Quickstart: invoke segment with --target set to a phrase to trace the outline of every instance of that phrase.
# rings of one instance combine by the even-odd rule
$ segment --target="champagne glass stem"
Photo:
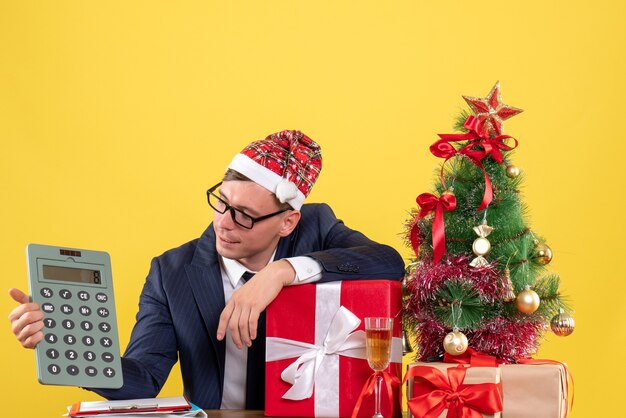
[[[380,403],[381,391],[382,383],[383,379],[381,375],[380,374],[376,376],[376,381],[374,389],[375,401],[375,413],[372,418],[382,418],[383,416],[381,413],[381,401]]]

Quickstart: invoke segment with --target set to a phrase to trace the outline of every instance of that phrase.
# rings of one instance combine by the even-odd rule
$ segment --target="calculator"
[[[39,304],[44,316],[44,339],[35,346],[38,381],[42,384],[103,388],[119,388],[123,384],[110,258],[106,252],[36,244],[28,244],[27,249],[28,275],[31,299]]]

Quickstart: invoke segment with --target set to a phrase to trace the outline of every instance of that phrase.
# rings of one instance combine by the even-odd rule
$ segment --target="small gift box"
[[[500,369],[496,367],[473,367],[448,363],[418,362],[408,366],[407,373],[405,377],[409,412],[408,418],[436,418],[464,416],[500,418],[502,409],[502,387],[500,383]]]
[[[568,389],[567,371],[565,365],[555,362],[542,363],[536,360],[534,364],[521,364],[509,365],[500,365],[503,388],[503,418],[522,418],[533,416],[544,418],[565,418],[568,413],[567,403]]]
[[[266,377],[265,416],[314,417],[351,417],[358,400],[361,404],[357,417],[371,417],[374,409],[374,400],[370,397],[359,399],[363,388],[373,373],[366,359],[364,317],[394,317],[391,363],[386,370],[391,376],[400,377],[402,357],[401,338],[401,285],[399,281],[376,280],[351,281],[294,286],[283,289],[279,295],[268,307],[266,313]],[[387,417],[401,417],[399,384],[392,391],[391,398],[394,405],[389,404],[389,394],[383,388],[382,399],[382,413]]]

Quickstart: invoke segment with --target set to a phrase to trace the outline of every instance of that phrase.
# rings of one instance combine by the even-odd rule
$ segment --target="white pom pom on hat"
[[[284,130],[270,135],[264,139],[251,143],[240,153],[235,156],[228,167],[244,175],[276,195],[281,203],[287,203],[295,209],[300,209],[311,190],[321,171],[322,163],[321,149],[318,144],[300,131]]]
[[[298,196],[298,189],[296,185],[292,182],[284,178],[277,184],[275,192],[276,196],[281,203],[285,203],[294,199]]]

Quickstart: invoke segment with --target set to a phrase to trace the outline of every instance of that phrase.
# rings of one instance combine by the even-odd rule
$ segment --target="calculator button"
[[[63,339],[66,344],[71,345],[75,344],[76,340],[76,339],[73,335],[67,334],[69,335],[65,335]]]
[[[73,321],[68,319],[69,320],[63,320],[62,322],[62,326],[66,329],[73,329],[74,327],[75,326]]]
[[[48,367],[49,374],[50,373],[54,375],[58,374],[60,372],[60,368],[58,365],[54,364],[50,364]]]
[[[87,346],[92,346],[94,343],[94,339],[90,336],[84,336],[82,340],[83,344]]]
[[[107,367],[103,370],[104,375],[111,378],[115,376],[115,372],[113,368]]]
[[[43,288],[40,290],[40,294],[45,298],[49,298],[53,296],[53,291],[49,288]]]
[[[97,375],[97,370],[96,368],[92,366],[89,366],[85,368],[85,372],[87,375],[92,377]]]
[[[78,367],[74,365],[71,365],[66,368],[67,373],[73,376],[77,375],[79,372],[79,371]]]
[[[112,341],[110,338],[104,337],[100,339],[100,342],[103,347],[111,347],[112,343]]]
[[[98,327],[101,330],[99,331],[105,332],[105,333],[110,331],[111,327],[108,323],[104,322],[101,322]]]
[[[55,334],[51,333],[50,334],[46,334],[44,338],[45,338],[45,341],[51,344],[53,344],[57,342],[57,338]]]
[[[53,349],[48,349],[46,352],[47,357],[51,359],[55,359],[59,357],[59,353],[57,350]]]
[[[108,297],[106,294],[102,293],[97,293],[96,296],[96,300],[99,302],[104,303],[108,301]]]
[[[97,310],[97,312],[99,316],[104,318],[109,316],[109,310],[103,307]]]
[[[103,361],[104,361],[108,363],[112,362],[114,359],[114,357],[112,353],[108,352],[104,352],[101,357]]]
[[[44,324],[46,327],[47,328],[54,328],[56,325],[56,321],[52,318],[44,318]]]
[[[69,305],[66,304],[61,306],[61,312],[68,315],[73,313],[73,307]]]
[[[90,296],[88,292],[84,291],[80,291],[79,293],[78,291],[78,297],[81,301],[85,301],[89,300]]]
[[[69,360],[76,360],[78,356],[76,351],[72,350],[67,350],[65,353],[65,357]]]
[[[87,361],[94,361],[96,358],[96,356],[94,352],[90,351],[86,351],[83,356]]]
[[[86,306],[81,306],[79,309],[80,314],[84,316],[87,316],[91,315],[91,308],[90,308]]]
[[[50,313],[54,312],[54,305],[53,305],[50,303],[43,303],[41,307],[43,312]]]
[[[87,321],[82,321],[81,324],[81,328],[86,331],[89,331],[93,329],[93,325],[91,322]]]
[[[61,298],[66,299],[66,300],[71,298],[72,297],[72,293],[68,290],[67,289],[63,289],[59,291],[59,296],[60,294]]]

